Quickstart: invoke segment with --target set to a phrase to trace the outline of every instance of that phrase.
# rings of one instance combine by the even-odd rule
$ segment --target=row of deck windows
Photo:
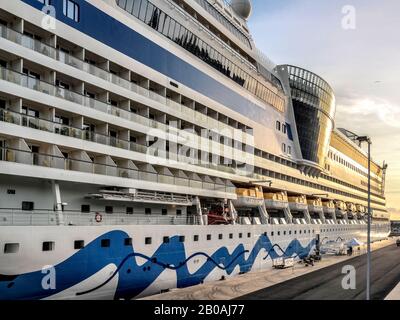
[[[292,230],[278,231],[264,232],[263,235],[267,237],[269,236],[273,237],[275,236],[298,235],[307,235],[315,234],[315,230]],[[16,253],[19,251],[20,245],[19,243],[6,243],[4,246],[4,253],[7,254],[12,253]],[[42,243],[42,251],[55,251],[55,241],[46,241]],[[350,228],[331,228],[329,229],[321,229],[321,233],[350,231]],[[84,248],[85,244],[85,240],[74,240],[74,249],[77,250]],[[111,246],[111,239],[100,239],[100,246],[103,248],[107,248]],[[124,246],[132,246],[132,238],[125,238],[123,242]],[[145,245],[151,245],[153,237],[145,237]],[[166,235],[163,239],[163,243],[166,244],[170,243],[171,238]],[[200,241],[200,235],[193,235],[193,241],[196,242]],[[184,243],[187,237],[183,236],[179,236],[179,242]],[[212,240],[212,235],[207,233],[206,238],[207,242]],[[224,240],[224,235],[222,234],[218,234],[218,240]],[[238,239],[244,238],[244,233],[238,233]],[[230,239],[234,239],[234,234],[229,232],[228,237]],[[250,232],[246,234],[247,238],[251,238],[252,234]]]
[[[33,211],[35,206],[34,202],[28,201],[23,201],[21,206],[21,210],[26,211]],[[90,205],[89,205],[83,204],[85,205],[81,205],[81,212],[84,213],[90,213],[91,209]],[[105,206],[104,212],[107,214],[113,214],[114,212],[114,207],[112,206]],[[126,210],[126,214],[134,214],[134,208],[132,207],[127,207]],[[147,215],[151,215],[152,213],[152,209],[150,208],[145,208],[145,214]],[[168,209],[164,208],[161,209],[161,214],[164,215],[168,215]],[[176,209],[176,215],[181,217],[182,213],[182,209]],[[15,195],[15,190],[8,189],[6,193]]]
[[[6,243],[4,246],[4,253],[16,253],[19,251],[20,245],[19,243]],[[42,251],[55,251],[55,241],[46,241],[42,243]],[[85,240],[74,240],[74,249],[77,250],[84,248],[85,244]],[[111,239],[100,239],[100,246],[103,248],[107,248],[111,246]],[[124,246],[132,246],[132,238],[124,238]],[[145,245],[152,245],[152,237],[145,237]],[[171,238],[166,235],[163,239],[163,243],[166,244],[170,243]],[[193,241],[196,242],[200,241],[199,235],[193,235]],[[209,234],[205,236],[207,241],[211,241],[213,235]],[[186,236],[179,236],[179,242],[185,242]],[[238,238],[240,239],[244,238],[244,233],[238,233]],[[218,240],[223,240],[224,236],[223,234],[218,234]],[[228,236],[230,240],[234,238],[234,234],[230,233]],[[304,230],[304,234],[311,234],[311,230]],[[251,238],[252,234],[247,232],[247,238]],[[273,237],[276,234],[272,231],[269,235]],[[281,231],[277,231],[277,236],[281,236]],[[293,231],[289,230],[287,234],[291,235]],[[286,235],[288,231],[283,231],[282,235]],[[297,230],[294,230],[293,234],[297,235]],[[262,235],[268,236],[267,231]],[[299,230],[298,234],[302,234],[302,230]],[[312,230],[313,235],[316,230]]]

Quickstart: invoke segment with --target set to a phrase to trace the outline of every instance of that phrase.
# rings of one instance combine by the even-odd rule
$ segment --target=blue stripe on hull
[[[301,258],[308,255],[315,244],[315,238],[304,248],[297,239],[292,240],[284,251],[277,244],[273,245],[268,237],[264,235],[259,237],[251,251],[245,249],[244,244],[239,244],[231,254],[226,247],[221,247],[210,256],[203,252],[198,252],[188,257],[185,251],[184,243],[180,242],[178,236],[172,237],[169,243],[162,244],[151,257],[135,251],[133,247],[124,245],[124,240],[129,237],[125,232],[116,230],[102,235],[64,261],[55,266],[56,276],[56,290],[43,290],[42,285],[42,280],[45,275],[41,270],[5,278],[0,283],[0,300],[31,299],[42,299],[63,291],[87,279],[98,272],[106,266],[110,264],[117,266],[117,270],[105,282],[76,294],[82,295],[99,290],[118,274],[118,283],[114,299],[131,299],[138,295],[151,285],[166,270],[175,270],[177,277],[177,287],[182,288],[202,283],[215,269],[223,269],[228,275],[233,274],[235,268],[239,266],[240,272],[247,272],[251,270],[259,253],[265,254],[264,259],[282,256],[297,256]],[[204,256],[208,259],[196,272],[190,273],[186,264],[197,256]],[[110,248],[101,248],[101,239],[110,239],[111,243]],[[146,262],[140,266],[137,262],[136,257],[144,258]]]
[[[52,2],[56,9],[57,15],[57,19],[68,25],[118,51],[169,77],[243,115],[261,124],[265,124],[269,120],[267,112],[263,109],[193,66],[128,27],[85,1],[79,0],[75,0],[80,6],[80,22],[78,23],[64,16],[62,12],[62,0],[53,0]],[[38,0],[20,0],[36,8],[41,10],[43,6]]]

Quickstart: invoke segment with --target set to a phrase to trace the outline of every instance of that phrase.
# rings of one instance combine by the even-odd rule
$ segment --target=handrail
[[[67,211],[57,212],[53,210],[42,210],[24,211],[20,209],[6,209],[0,208],[0,225],[56,225],[58,224],[56,216],[61,213],[63,217],[64,225],[76,226],[85,225],[170,225],[199,225],[201,217],[197,216],[193,216],[157,215],[143,215],[120,213],[115,213],[109,214],[102,212],[93,212],[85,213],[78,211]],[[95,218],[96,214],[101,214],[101,221],[97,222]]]
[[[230,167],[203,161],[197,162],[193,162],[193,158],[188,157],[178,153],[166,152],[168,151],[149,147],[126,140],[112,137],[111,136],[93,132],[82,129],[61,124],[46,119],[38,118],[8,110],[4,110],[0,109],[0,121],[11,123],[29,127],[35,129],[49,132],[71,137],[84,140],[133,151],[141,153],[173,160],[177,157],[183,162],[187,162],[196,166],[212,169],[230,173],[236,173],[240,171]],[[21,118],[16,120],[13,115]],[[24,125],[24,120],[27,123]],[[1,78],[1,71],[0,73],[0,80]]]
[[[86,160],[67,158],[45,153],[37,153],[20,149],[0,147],[0,157],[3,161],[20,163],[32,165],[81,172],[106,175],[129,179],[145,180],[145,181],[169,184],[190,187],[199,188],[206,190],[212,190],[226,192],[234,192],[230,186],[216,183],[212,183],[162,174],[118,166],[91,162]],[[75,164],[82,165],[76,168]],[[188,183],[182,183],[182,181],[186,181]]]
[[[166,97],[139,85],[120,77],[94,65],[88,63],[78,58],[40,41],[32,38],[0,24],[0,36],[6,39],[59,61],[78,69],[93,75],[143,96],[159,102],[165,102],[167,106],[172,103],[176,107],[172,110],[176,113],[178,106],[182,114],[193,114],[193,119],[200,119],[205,116],[210,119],[215,120],[199,112],[174,101]],[[216,120],[218,122],[218,126],[226,126],[232,130],[240,130]],[[113,106],[124,111],[123,109]],[[139,117],[148,118],[138,115]]]

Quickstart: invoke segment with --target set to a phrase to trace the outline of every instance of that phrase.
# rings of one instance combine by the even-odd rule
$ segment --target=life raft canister
[[[102,215],[100,213],[96,212],[95,218],[96,222],[100,223],[101,221],[102,223]]]

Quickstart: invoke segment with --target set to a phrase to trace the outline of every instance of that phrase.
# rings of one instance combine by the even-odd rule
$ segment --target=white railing
[[[65,211],[61,213],[63,221],[63,225],[68,225],[83,226],[88,225],[92,226],[111,225],[196,225],[200,224],[200,217],[194,216],[182,216],[160,215],[141,215],[121,213],[105,214],[107,213],[99,213],[101,216],[101,221],[96,220],[96,212],[86,213],[71,211]],[[57,225],[57,212],[48,210],[23,211],[18,209],[0,209],[0,226],[8,225],[17,226],[35,225],[36,226]]]
[[[78,69],[110,82],[123,88],[168,106],[165,110],[173,115],[179,112],[181,117],[189,122],[191,121],[206,128],[212,119],[205,115],[181,104],[173,101],[160,94],[138,85],[121,77],[96,66],[88,63],[38,40],[29,37],[0,24],[0,36],[6,39],[47,56]],[[97,100],[84,97],[84,105],[108,113],[117,113],[114,109],[119,109]],[[55,95],[79,103],[83,100],[79,95],[60,88]],[[250,141],[251,135],[219,122],[215,129],[221,126],[233,131],[238,131],[239,135],[231,135],[237,137],[242,137],[242,141]],[[121,117],[142,123],[149,121],[146,118],[138,115],[132,116],[126,114],[132,114],[126,110]],[[32,88],[42,88],[32,79]],[[44,92],[54,92],[49,89]]]

